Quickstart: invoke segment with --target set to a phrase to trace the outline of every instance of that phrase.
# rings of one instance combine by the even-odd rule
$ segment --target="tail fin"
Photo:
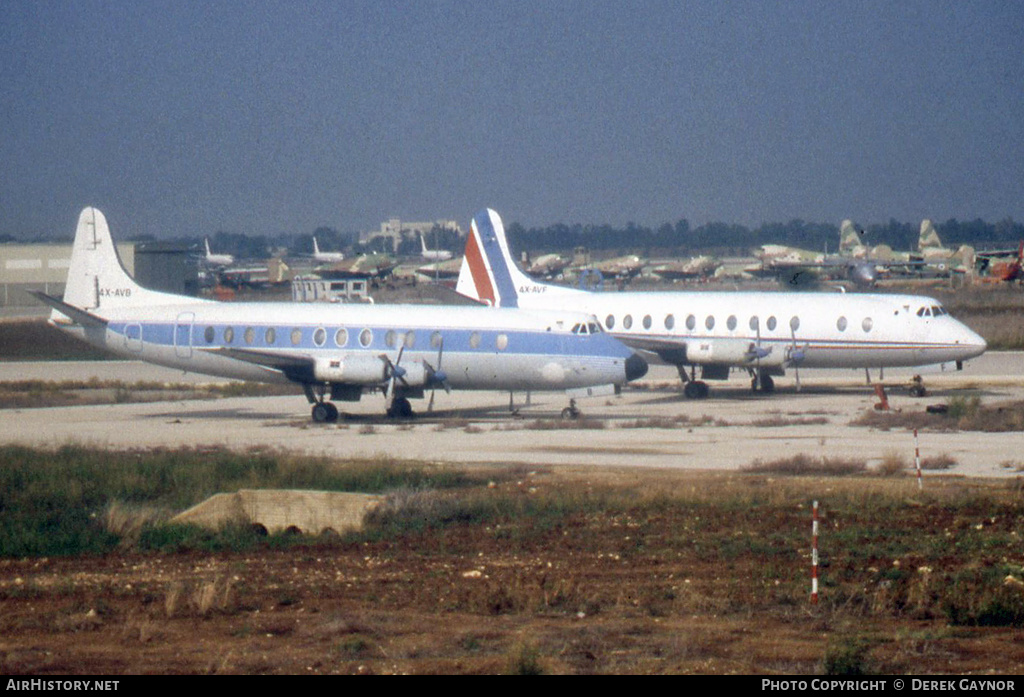
[[[313,238],[314,256],[319,255],[320,253],[318,246],[317,238],[314,235]]]
[[[96,208],[88,207],[81,212],[72,249],[72,253],[64,296],[64,302],[71,306],[101,315],[104,309],[153,304],[168,304],[184,302],[198,302],[194,299],[150,290],[140,287],[126,272],[116,251],[105,216]],[[66,320],[66,316],[56,311],[50,315],[53,321]]]
[[[502,221],[499,215],[491,209],[483,209],[473,219],[456,288],[457,292],[472,299],[488,304],[501,307],[539,306],[548,305],[548,301],[540,302],[540,297],[572,295],[578,295],[584,292],[555,285],[542,283],[530,278],[517,267],[510,253]]]
[[[864,245],[862,239],[863,231],[856,227],[854,223],[850,220],[843,220],[840,229],[840,239],[839,250],[840,254],[851,255]]]
[[[936,228],[931,220],[927,219],[921,221],[918,246],[919,252],[929,248],[933,248],[942,249],[943,245],[938,235]]]

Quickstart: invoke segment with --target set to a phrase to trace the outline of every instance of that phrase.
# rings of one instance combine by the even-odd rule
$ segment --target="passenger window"
[[[440,348],[443,342],[441,332],[436,331],[431,334],[430,344],[432,348]]]
[[[234,336],[234,331],[232,327],[228,327],[224,329],[223,339],[225,344],[232,344]]]
[[[686,325],[687,329],[691,331],[695,329],[696,324],[696,320],[695,316],[691,314],[687,317],[686,321]]]
[[[623,319],[623,328],[627,330],[631,328],[632,324],[632,316],[627,314]]]
[[[318,348],[324,345],[326,341],[326,330],[321,327],[315,330],[313,335],[313,339],[314,343]]]
[[[276,332],[274,328],[267,328],[264,338],[267,345],[273,345],[276,340]]]
[[[645,315],[643,319],[643,325],[644,329],[650,329],[652,325],[652,319],[650,315]]]
[[[753,331],[757,331],[759,328],[759,320],[758,316],[751,316],[749,323],[749,328]]]
[[[412,349],[415,345],[415,333],[412,331],[410,331],[405,334],[404,339],[404,344],[406,348]]]
[[[247,345],[253,344],[255,337],[255,330],[251,327],[247,327],[244,331],[244,340]]]
[[[334,341],[337,347],[343,347],[347,344],[348,338],[348,331],[344,328],[339,328],[335,334]]]
[[[705,321],[705,325],[708,330],[712,330],[715,325],[715,319],[713,315],[708,315]]]
[[[500,352],[506,349],[508,345],[508,336],[505,334],[499,334],[496,339],[496,347]]]
[[[770,316],[767,321],[767,328],[769,331],[773,331],[776,329],[777,323],[775,316]]]
[[[872,318],[868,317],[863,320],[862,324],[862,328],[865,333],[870,332],[873,326]]]
[[[481,336],[479,332],[472,332],[470,336],[469,344],[471,349],[472,348],[474,349],[479,348],[481,340]]]
[[[373,336],[371,330],[367,328],[361,331],[359,338],[360,345],[365,348],[370,346],[372,342]]]
[[[608,330],[614,329],[615,324],[615,319],[613,315],[608,315],[606,319],[605,325]]]
[[[665,317],[664,325],[667,330],[672,330],[674,327],[674,317],[671,313]]]
[[[800,322],[799,317],[793,316],[790,321],[789,325],[790,325],[791,330],[795,332],[798,328],[799,330]]]
[[[215,329],[211,326],[207,326],[204,331],[204,339],[208,344],[213,343],[215,336]]]
[[[730,331],[734,331],[737,326],[737,320],[736,316],[730,315],[727,319],[727,327]]]
[[[838,330],[842,332],[846,330],[847,326],[847,319],[843,316],[838,318],[836,325]]]
[[[389,348],[394,348],[396,343],[396,334],[394,330],[388,330],[385,336],[385,345]]]
[[[297,328],[293,328],[291,332],[290,338],[292,345],[296,346],[300,344],[302,337],[302,333],[301,329]]]

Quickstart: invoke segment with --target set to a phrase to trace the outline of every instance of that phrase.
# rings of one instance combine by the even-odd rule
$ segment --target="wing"
[[[208,349],[200,349],[206,352],[258,365],[270,371],[277,372],[294,381],[302,383],[311,383],[315,381],[314,372],[314,361],[312,357],[304,355],[282,354],[251,349],[220,347]]]

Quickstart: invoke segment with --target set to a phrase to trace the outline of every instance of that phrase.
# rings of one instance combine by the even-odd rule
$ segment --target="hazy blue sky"
[[[124,2],[4,0],[0,3],[0,234],[69,234],[82,207],[95,204],[106,212],[116,235],[310,232],[319,225],[365,231],[393,214],[408,220],[458,219],[463,225],[484,205],[528,226],[565,222],[656,225],[686,217],[693,225],[713,220],[755,226],[765,221],[870,222],[1024,217],[1024,4],[1016,0],[955,2],[598,1],[308,2]]]

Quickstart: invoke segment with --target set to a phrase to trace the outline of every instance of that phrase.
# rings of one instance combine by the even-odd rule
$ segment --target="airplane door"
[[[136,323],[126,325],[124,334],[125,346],[128,350],[136,353],[141,352],[143,348],[142,337],[142,328],[140,324]]]
[[[195,316],[193,312],[183,312],[178,315],[175,326],[174,336],[175,356],[181,358],[191,358],[192,354],[192,329]]]

